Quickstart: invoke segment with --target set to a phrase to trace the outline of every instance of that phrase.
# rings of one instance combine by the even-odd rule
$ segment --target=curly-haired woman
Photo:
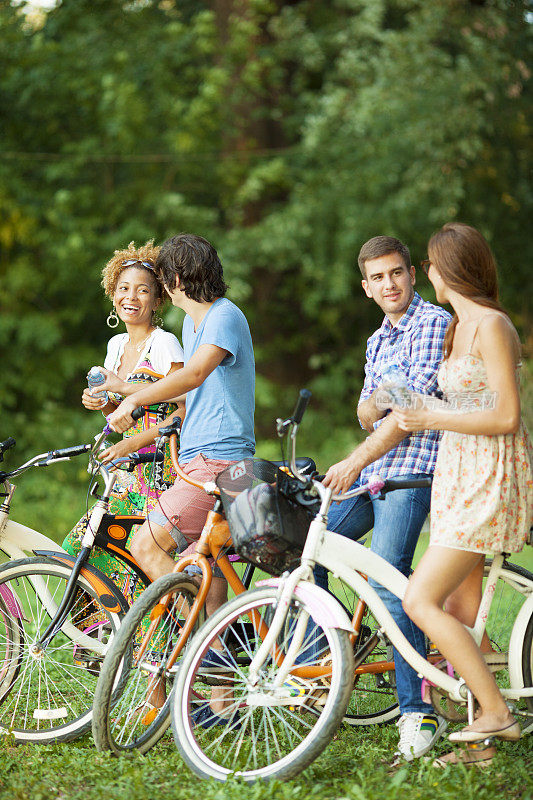
[[[109,414],[119,405],[123,398],[140,389],[139,384],[153,383],[183,366],[183,351],[176,337],[156,326],[155,313],[164,300],[164,288],[153,269],[159,250],[151,241],[136,249],[133,242],[125,249],[116,251],[103,270],[102,286],[114,306],[108,317],[108,327],[115,328],[123,321],[127,332],[115,335],[109,341],[103,370],[107,382],[95,390],[85,389],[82,396],[82,404],[89,410]],[[158,496],[173,484],[175,477],[167,446],[163,463],[138,465],[132,473],[120,471],[108,511],[112,514],[145,516],[156,504]],[[173,401],[157,406],[149,407],[141,419],[123,435],[123,439],[103,452],[100,457],[104,463],[136,451],[154,452],[158,428],[165,418],[182,411]],[[135,600],[142,590],[135,575],[122,564],[100,549],[95,547],[90,561],[116,583],[130,604]],[[72,554],[78,554],[89,516],[85,515],[76,525],[63,542],[63,547]],[[109,402],[93,396],[104,388],[108,393]]]

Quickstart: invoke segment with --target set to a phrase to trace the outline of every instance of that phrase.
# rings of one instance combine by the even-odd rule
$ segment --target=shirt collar
[[[395,326],[392,325],[388,317],[386,315],[378,334],[382,337],[387,337],[391,335],[392,330],[404,331],[409,328],[414,317],[424,302],[418,293],[415,290],[413,298],[405,313],[400,319]]]

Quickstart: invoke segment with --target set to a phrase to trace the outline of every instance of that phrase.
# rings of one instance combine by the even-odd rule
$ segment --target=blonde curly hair
[[[102,271],[102,285],[107,295],[112,301],[121,271],[130,267],[124,266],[124,262],[131,260],[145,261],[155,266],[156,260],[161,247],[154,246],[153,240],[149,240],[145,245],[136,248],[133,241],[129,243],[127,249],[115,250],[113,257],[110,259]],[[161,300],[165,299],[164,287],[155,271],[147,270],[152,274],[157,298]],[[147,269],[140,264],[136,265],[132,264],[128,266],[137,266],[140,268]]]

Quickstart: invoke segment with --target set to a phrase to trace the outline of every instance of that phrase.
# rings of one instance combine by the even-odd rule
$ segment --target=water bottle
[[[94,366],[90,370],[87,376],[88,387],[91,389],[100,385],[105,382],[106,379],[104,374],[103,374],[98,367]],[[108,395],[106,391],[102,391],[97,393],[93,393],[93,397],[104,400],[106,404],[108,401]]]
[[[394,405],[405,407],[409,405],[411,396],[411,391],[408,387],[407,377],[403,371],[398,366],[391,364],[382,372],[382,381],[381,385],[386,391],[390,397]]]

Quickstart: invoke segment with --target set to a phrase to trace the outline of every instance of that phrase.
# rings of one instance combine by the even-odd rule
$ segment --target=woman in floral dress
[[[525,544],[532,521],[533,499],[533,450],[529,436],[521,419],[519,389],[520,343],[513,325],[499,303],[496,266],[488,244],[478,231],[461,223],[448,223],[431,238],[428,247],[428,276],[435,289],[438,302],[450,302],[455,312],[444,341],[444,359],[437,378],[448,405],[393,410],[400,428],[408,432],[427,429],[443,431],[432,487],[430,544],[410,579],[403,607],[467,683],[479,703],[480,711],[473,723],[449,737],[454,742],[478,742],[490,736],[512,740],[520,738],[520,725],[511,715],[482,654],[462,623],[472,624],[477,607],[485,554],[518,552]],[[494,752],[472,749],[438,759],[439,764],[487,760]],[[450,614],[449,597],[460,613]]]
[[[104,269],[102,282],[106,293],[113,303],[113,309],[108,318],[109,327],[116,327],[121,319],[127,331],[114,336],[109,341],[103,371],[106,375],[109,401],[105,404],[88,389],[83,392],[82,403],[87,409],[107,415],[119,405],[123,397],[137,390],[140,383],[154,382],[183,366],[183,351],[176,337],[155,325],[154,316],[164,298],[164,289],[152,269],[159,249],[150,242],[137,249],[132,242],[127,249],[116,251]],[[109,509],[109,514],[145,516],[156,504],[159,495],[173,484],[175,477],[167,444],[163,462],[137,465],[133,472],[119,471]],[[173,402],[149,408],[140,420],[124,434],[123,439],[103,452],[100,457],[104,463],[133,452],[154,452],[158,426],[168,417],[185,411]],[[89,561],[115,582],[131,605],[144,589],[136,575],[121,562],[96,546]],[[63,543],[63,548],[75,556],[79,552],[90,511],[75,526]],[[128,538],[128,542],[137,528],[136,525]]]

